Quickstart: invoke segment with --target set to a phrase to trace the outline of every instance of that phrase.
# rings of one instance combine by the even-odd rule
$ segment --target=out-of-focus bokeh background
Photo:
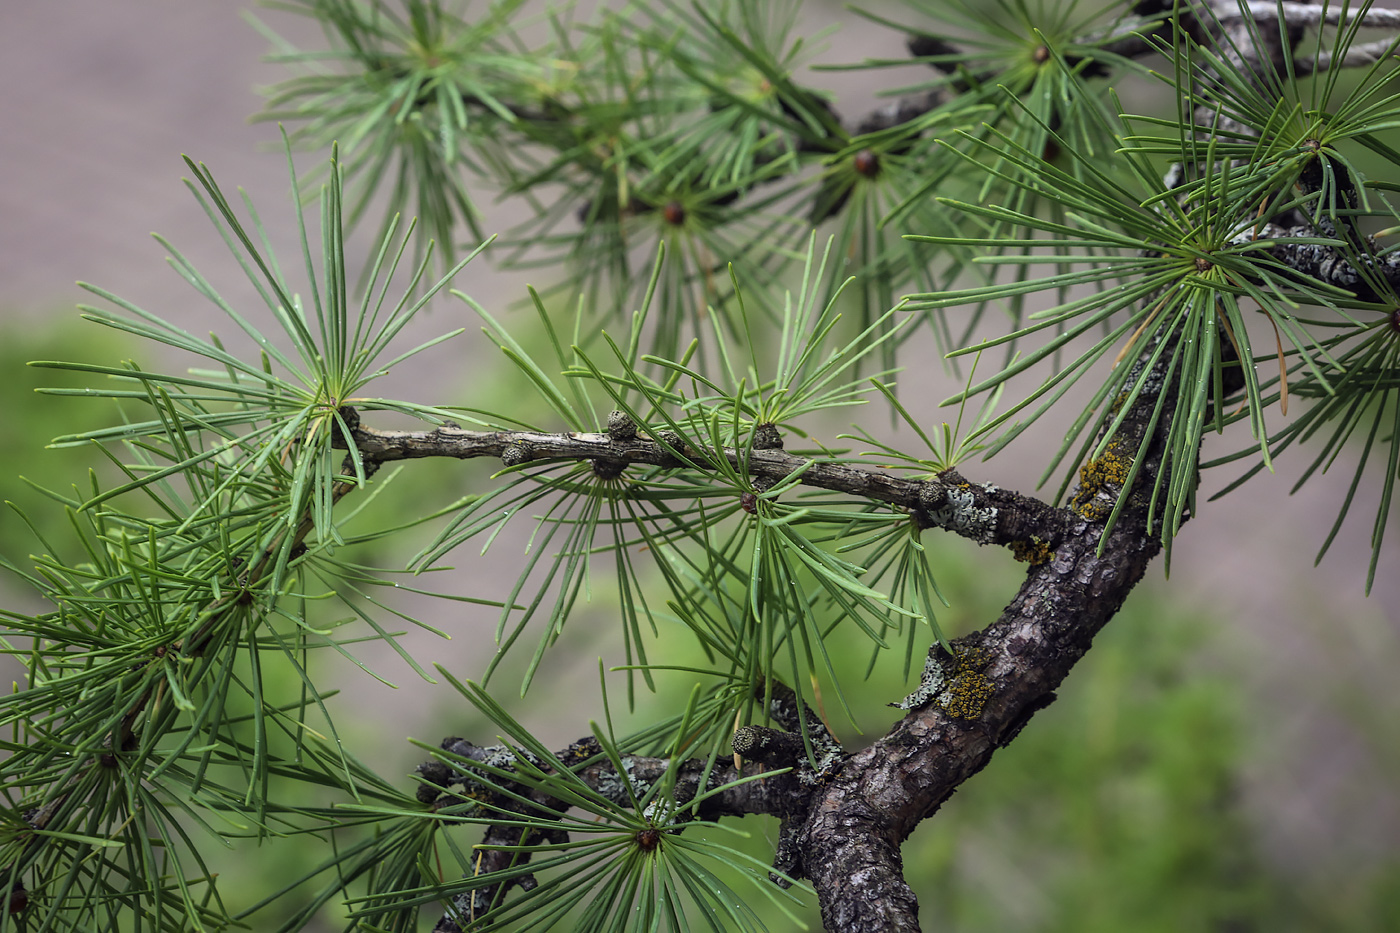
[[[1364,506],[1319,568],[1312,565],[1351,474],[1341,462],[1336,483],[1316,482],[1289,496],[1303,462],[1284,461],[1277,472],[1202,510],[1179,538],[1168,581],[1159,565],[1044,714],[909,841],[905,865],[921,896],[925,927],[943,930],[1391,930],[1400,925],[1400,588],[1394,532],[1370,598],[1363,597],[1369,544]],[[41,450],[47,438],[109,419],[100,405],[33,395],[61,377],[21,365],[31,359],[76,359],[110,364],[134,355],[156,366],[158,354],[77,320],[78,279],[94,282],[195,332],[231,328],[166,265],[151,230],[164,234],[237,301],[258,308],[208,221],[182,185],[181,152],[207,163],[225,186],[242,186],[255,197],[275,244],[295,249],[288,180],[275,126],[247,122],[261,104],[255,89],[287,75],[260,60],[268,44],[244,19],[240,0],[48,0],[40,4],[6,0],[0,11],[0,495],[18,502],[45,528],[62,528],[61,511],[15,478],[22,474],[59,489],[82,480],[90,458],[82,452]],[[391,655],[368,658],[396,689],[327,663],[326,677],[343,679],[339,724],[355,753],[387,775],[406,773],[421,756],[404,739],[463,735],[489,741],[449,687],[426,684]],[[597,657],[615,650],[608,595],[600,591],[539,678],[551,688],[511,706],[534,729],[561,742],[579,736],[596,713]],[[466,326],[469,334],[386,383],[382,394],[424,402],[489,404],[501,372],[465,304],[444,300],[427,317],[425,334]],[[934,543],[955,632],[989,623],[1015,587],[1019,570],[1007,557],[951,541]],[[493,615],[454,603],[410,607],[454,635],[449,643],[422,631],[404,639],[410,649],[467,677],[481,674]],[[825,2],[810,2],[811,31],[844,23],[821,58],[839,62],[902,54],[902,38]],[[267,845],[231,856],[226,894],[252,901],[264,877],[283,877],[305,850]],[[486,261],[471,265],[457,285],[495,313],[517,309],[527,281],[547,286],[549,273],[500,274]],[[499,596],[516,558],[504,547],[487,555],[460,554],[438,587]],[[415,464],[401,495],[455,498],[490,471],[461,464]],[[1033,439],[968,474],[1024,489],[1032,487],[1042,465]],[[880,75],[843,72],[812,75],[812,84],[836,89],[844,113],[858,114],[874,103]],[[853,700],[877,711],[864,726],[879,733],[901,672],[892,667],[857,689]],[[931,423],[950,416],[931,407],[954,387],[928,365],[907,395]],[[36,546],[12,511],[0,513],[0,550],[17,561]],[[264,20],[300,44],[319,41],[307,22],[265,11]],[[0,601],[31,606],[31,595],[3,577]],[[510,204],[490,208],[486,230],[505,229],[514,215]],[[756,853],[775,835],[773,825],[752,821]],[[1207,476],[1207,489],[1217,489],[1232,476]]]

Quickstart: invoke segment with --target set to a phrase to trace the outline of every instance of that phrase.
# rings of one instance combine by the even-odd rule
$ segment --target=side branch
[[[744,452],[731,448],[704,451],[638,436],[624,437],[602,433],[480,432],[445,426],[426,432],[382,431],[358,426],[352,435],[362,457],[372,463],[432,457],[471,458],[495,457],[512,466],[531,461],[564,460],[601,462],[616,470],[629,465],[705,469],[711,457],[722,456],[738,470],[745,467],[760,491],[796,473],[801,484],[895,505],[908,510],[922,527],[943,528],[980,543],[1010,547],[1018,553],[1050,553],[1078,516],[1035,498],[989,484],[970,483],[951,469],[925,482],[835,460],[815,460],[776,449],[754,449]]]
[[[1367,252],[1357,257],[1359,264],[1338,247],[1308,241],[1303,238],[1317,239],[1319,233],[1313,225],[1283,227],[1275,224],[1264,224],[1254,230],[1247,231],[1235,239],[1235,243],[1258,242],[1265,244],[1269,255],[1299,274],[1350,292],[1363,301],[1385,301],[1375,286],[1382,281],[1392,289],[1400,293],[1400,254],[1383,251],[1373,238],[1366,237],[1359,246]],[[1324,235],[1337,233],[1324,230]]]
[[[771,881],[786,888],[801,867],[795,847],[796,830],[806,819],[811,801],[847,757],[814,713],[807,709],[813,745],[822,755],[821,769],[813,769],[799,735],[765,726],[741,726],[731,742],[735,753],[761,765],[758,779],[746,766],[723,764],[699,758],[678,762],[652,756],[626,755],[621,759],[627,773],[620,775],[592,734],[556,753],[553,759],[594,791],[624,809],[635,805],[634,792],[670,778],[672,799],[683,808],[696,802],[686,817],[711,822],[727,816],[770,814],[782,819]],[[502,898],[512,886],[530,890],[538,883],[532,874],[518,872],[533,856],[517,847],[527,842],[568,843],[568,833],[549,824],[570,806],[536,787],[495,776],[484,782],[474,772],[474,762],[513,772],[521,755],[536,769],[554,771],[558,766],[504,745],[481,747],[461,738],[447,737],[439,746],[444,752],[419,765],[418,801],[434,810],[488,823],[475,865],[480,876],[515,869],[505,880],[454,895],[451,909],[436,925],[433,933],[463,933],[457,917],[481,918],[501,906]],[[755,687],[755,698],[768,698],[767,711],[775,725],[798,728],[800,698],[785,685],[775,682]],[[764,733],[787,751],[773,755],[744,745],[754,733]],[[785,770],[765,774],[762,765]],[[521,820],[535,825],[522,828]],[[640,834],[634,843],[645,844]]]

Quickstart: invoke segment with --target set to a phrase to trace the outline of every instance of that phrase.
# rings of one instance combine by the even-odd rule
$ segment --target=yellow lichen
[[[1087,487],[1094,487],[1096,491],[1106,485],[1120,486],[1126,481],[1131,465],[1131,460],[1116,453],[1111,446],[1102,456],[1085,464],[1080,471],[1081,483]]]
[[[982,648],[974,648],[959,651],[957,668],[939,694],[935,702],[937,706],[952,717],[971,720],[978,717],[993,692],[993,686],[982,670],[988,664],[989,656]]]
[[[1099,521],[1108,517],[1111,511],[1111,504],[1096,500],[1100,492],[1113,487],[1121,488],[1127,481],[1132,465],[1131,459],[1118,453],[1111,445],[1103,455],[1084,464],[1079,471],[1080,487],[1071,504],[1072,508],[1089,521]],[[1118,498],[1113,494],[1112,499]]]
[[[1047,542],[1037,536],[1032,536],[1028,539],[1014,541],[1010,543],[1009,547],[1017,561],[1027,562],[1034,566],[1043,564],[1049,561],[1053,555],[1053,551]]]

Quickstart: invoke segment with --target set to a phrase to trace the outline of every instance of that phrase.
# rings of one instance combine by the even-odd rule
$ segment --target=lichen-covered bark
[[[1031,496],[991,485],[970,482],[952,470],[928,481],[911,479],[884,470],[865,468],[841,462],[817,460],[787,452],[779,447],[759,447],[742,453],[736,449],[698,450],[672,440],[637,436],[634,428],[623,436],[606,433],[547,433],[472,431],[450,426],[424,432],[383,431],[357,426],[352,437],[364,461],[374,463],[431,457],[500,458],[507,467],[552,460],[586,460],[607,465],[610,477],[621,476],[629,465],[707,470],[709,457],[723,457],[734,465],[744,464],[756,489],[761,490],[801,470],[801,484],[901,506],[915,515],[924,527],[941,527],[980,543],[1037,550],[1057,543],[1069,527],[1069,515]]]
[[[1009,743],[1035,712],[1052,702],[1055,690],[1089,648],[1095,635],[1116,613],[1161,548],[1160,531],[1149,523],[1146,498],[1133,494],[1104,542],[1105,515],[1086,507],[1099,499],[1116,500],[1126,471],[1085,470],[1070,515],[1070,527],[1047,561],[1032,565],[1020,590],[993,625],[953,642],[954,658],[935,643],[926,666],[924,694],[909,698],[910,712],[875,744],[851,757],[825,788],[798,834],[801,869],[817,892],[828,931],[918,931],[917,901],[903,874],[899,847],[919,822],[933,814],[962,783],[985,766],[996,749]],[[1162,468],[1159,437],[1148,438],[1156,396],[1141,399],[1125,416],[1113,448],[1121,452],[1141,450],[1145,460],[1136,480],[1136,489],[1149,489]],[[1154,423],[1159,434],[1170,420],[1170,410]]]
[[[996,623],[953,644],[960,657],[977,659],[954,674],[939,694],[908,713],[887,735],[849,760],[813,806],[798,839],[803,871],[818,892],[826,928],[833,931],[910,931],[919,929],[914,895],[903,876],[898,847],[919,822],[931,815],[962,783],[986,765],[996,749],[1010,742],[1034,712],[1048,704],[1059,684],[1089,648],[1095,634],[1114,616],[1161,546],[1139,523],[1122,522],[1114,529],[1101,557],[1095,556],[1102,526],[1083,520],[1047,563],[1031,567],[1024,585]]]

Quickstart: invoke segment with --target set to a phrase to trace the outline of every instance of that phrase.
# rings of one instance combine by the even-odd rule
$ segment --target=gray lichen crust
[[[990,653],[978,643],[953,646],[955,654],[951,656],[937,644],[931,649],[922,674],[919,688],[903,700],[893,705],[904,710],[933,705],[955,719],[976,719],[981,715],[987,701],[995,691],[995,686],[984,673],[990,660]]]
[[[924,706],[930,702],[941,693],[948,683],[948,678],[940,652],[931,651],[922,670],[919,687],[902,700],[891,705],[903,710],[908,710]]]
[[[624,770],[621,775],[609,770],[601,773],[598,782],[597,791],[611,802],[624,806],[630,806],[633,800],[640,799],[646,796],[650,789],[650,785],[634,772],[635,762],[631,756],[620,759]]]
[[[976,507],[976,497],[970,489],[956,486],[945,489],[945,499],[942,505],[929,513],[929,517],[938,525],[982,543],[989,543],[994,539],[998,509],[990,506]]]

